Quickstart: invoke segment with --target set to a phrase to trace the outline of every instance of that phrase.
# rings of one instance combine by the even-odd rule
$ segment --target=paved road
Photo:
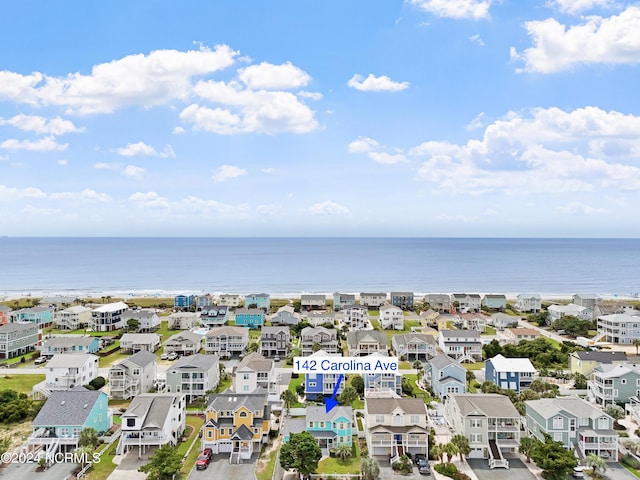
[[[562,342],[571,340],[570,338],[561,336],[557,334],[536,326],[535,326],[524,320],[519,320],[519,326],[526,328],[530,328],[536,330],[542,334],[542,335],[562,343]]]
[[[193,469],[187,480],[199,480],[215,478],[230,480],[242,480],[254,478],[257,459],[259,454],[255,453],[251,459],[240,464],[229,464],[229,454],[214,455],[213,459],[207,469],[203,470],[199,470]]]
[[[610,480],[637,480],[636,477],[623,467],[623,466],[616,462],[607,463],[607,469],[605,473],[605,477]]]
[[[55,464],[45,471],[40,472],[36,472],[37,465],[33,463],[21,464],[17,463],[13,463],[0,470],[0,477],[9,480],[33,480],[34,476],[38,480],[61,480],[65,478],[69,475],[76,469],[78,465],[73,463],[65,463]]]

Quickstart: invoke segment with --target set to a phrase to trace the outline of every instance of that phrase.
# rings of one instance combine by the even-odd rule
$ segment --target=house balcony
[[[163,434],[155,436],[138,432],[131,432],[123,431],[121,435],[121,441],[123,445],[160,445],[168,443],[173,441],[176,439],[171,438],[171,436]]]
[[[488,430],[492,432],[520,432],[520,422],[513,421],[509,419],[503,422],[501,421],[488,421]]]
[[[119,378],[117,377],[109,377],[109,382],[110,390],[118,389],[119,390],[126,389],[138,386],[140,382],[139,379],[134,379],[130,377]]]
[[[589,450],[612,450],[617,449],[617,442],[610,441],[604,442],[587,442],[579,441],[578,443],[580,448],[583,452]]]
[[[77,445],[79,437],[72,435],[58,435],[54,432],[47,429],[41,428],[34,431],[27,441],[28,445],[39,445],[46,446],[55,444],[62,445]]]
[[[388,440],[372,440],[370,443],[371,446],[386,447],[393,447],[397,445],[401,445],[404,447],[424,447],[427,441],[426,437],[421,440],[407,440],[397,441],[392,438]]]

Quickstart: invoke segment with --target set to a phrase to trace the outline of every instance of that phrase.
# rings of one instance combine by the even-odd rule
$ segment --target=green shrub
[[[456,474],[459,473],[456,466],[451,463],[436,463],[434,466],[435,471],[445,476],[456,479]]]
[[[409,458],[405,455],[403,455],[398,462],[392,464],[392,469],[397,472],[407,474],[412,472],[413,468],[412,464]]]
[[[636,470],[640,470],[640,463],[636,458],[629,454],[626,455],[622,457],[621,463],[632,468]]]

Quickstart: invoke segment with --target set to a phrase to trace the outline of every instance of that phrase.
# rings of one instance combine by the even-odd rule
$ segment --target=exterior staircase
[[[509,469],[509,462],[503,456],[495,440],[489,440],[489,456],[490,454],[489,462],[489,466],[491,469],[499,467]]]

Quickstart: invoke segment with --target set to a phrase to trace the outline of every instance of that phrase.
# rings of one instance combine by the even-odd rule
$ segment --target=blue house
[[[51,326],[54,319],[54,311],[52,308],[40,306],[35,306],[37,307],[26,308],[11,312],[12,322],[17,323],[26,323],[26,322],[34,324],[41,328]]]
[[[245,297],[245,307],[249,308],[254,307],[263,310],[265,313],[269,311],[270,307],[270,295],[266,293],[261,293],[257,294],[250,294]]]
[[[65,391],[53,391],[32,422],[33,432],[27,442],[30,448],[42,447],[42,451],[49,451],[57,445],[58,451],[72,451],[77,448],[80,433],[83,429],[94,428],[99,435],[109,430],[112,425],[112,418],[107,407],[108,401],[108,395],[101,391],[91,391],[79,386],[71,390]]]
[[[264,311],[258,308],[238,308],[235,313],[235,322],[236,326],[242,326],[247,327],[251,329],[256,329],[262,327],[264,323]]]
[[[305,376],[305,395],[307,400],[318,401],[322,401],[325,396],[331,396],[332,394],[339,376],[338,374],[308,373]],[[330,354],[323,350],[319,350],[309,356],[308,358],[321,357],[341,357],[341,354]],[[344,389],[345,382],[341,382],[337,394],[339,395]]]
[[[528,358],[506,358],[499,354],[485,362],[485,379],[497,385],[502,389],[508,389],[520,393],[523,389],[528,388],[531,384],[537,371]]]
[[[442,354],[435,357],[429,362],[430,366],[430,372],[432,388],[435,395],[442,401],[450,395],[455,394],[466,393],[466,369],[456,360],[446,354]]]
[[[41,355],[49,357],[61,353],[68,354],[79,353],[77,354],[92,353],[96,353],[100,348],[100,340],[98,336],[80,335],[76,335],[66,334],[68,335],[53,336],[44,342],[41,349]]]
[[[306,415],[304,419],[287,419],[283,426],[283,435],[285,444],[289,441],[291,434],[306,431],[310,432],[316,440],[321,449],[330,449],[343,445],[352,446],[353,424],[353,414],[351,406],[337,406],[327,413],[324,405],[322,406],[310,406],[306,407]]]
[[[213,305],[211,306],[203,308],[200,313],[200,323],[203,327],[212,328],[221,326],[226,325],[229,319],[229,308],[226,306],[217,306]]]
[[[174,308],[180,308],[187,309],[191,308],[195,301],[195,295],[176,295],[174,298]]]

